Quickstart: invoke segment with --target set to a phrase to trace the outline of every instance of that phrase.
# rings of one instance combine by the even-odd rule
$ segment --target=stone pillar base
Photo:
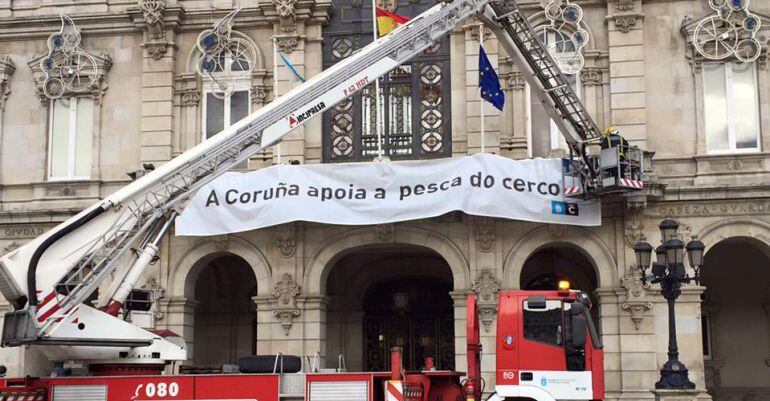
[[[657,389],[655,390],[651,390],[655,397],[655,401],[709,401],[713,398],[703,390],[695,389],[689,390],[669,390]]]

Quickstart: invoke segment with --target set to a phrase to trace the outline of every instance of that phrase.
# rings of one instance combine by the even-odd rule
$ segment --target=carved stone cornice
[[[504,89],[508,89],[516,91],[524,90],[526,86],[526,82],[521,73],[517,71],[513,71],[515,72],[505,73],[500,76]]]
[[[639,13],[622,13],[618,14],[609,15],[606,17],[607,21],[611,21],[614,25],[616,29],[623,33],[627,33],[636,27],[638,21],[643,21],[645,16]]]
[[[10,56],[4,56],[0,58],[0,112],[4,109],[5,102],[7,98],[11,91],[10,86],[10,79],[14,72],[16,68],[14,63]]]
[[[138,4],[143,16],[149,40],[158,41],[165,39],[164,30],[164,13],[166,6],[164,0],[138,0]]]
[[[601,68],[597,67],[584,67],[581,71],[580,80],[584,86],[599,86],[603,84],[603,73]]]
[[[635,6],[634,0],[617,0],[615,1],[616,5],[616,10],[620,11],[624,11],[626,12],[634,10]]]
[[[200,86],[200,82],[197,75],[192,73],[182,74],[174,78],[175,101],[177,105],[184,107],[196,107],[200,104],[202,90]]]
[[[279,23],[280,31],[285,32],[296,32],[297,28],[296,23],[297,16],[295,7],[297,3],[297,0],[271,0],[279,17]]]
[[[277,47],[279,51],[285,54],[290,54],[296,49],[300,42],[304,38],[297,35],[285,35],[283,36],[278,36],[275,38]]]
[[[180,105],[183,107],[194,107],[199,105],[201,97],[200,91],[196,89],[187,89],[179,91],[180,101]]]
[[[258,106],[262,106],[270,102],[270,95],[272,91],[272,87],[265,85],[258,84],[251,87],[251,101],[253,105]]]

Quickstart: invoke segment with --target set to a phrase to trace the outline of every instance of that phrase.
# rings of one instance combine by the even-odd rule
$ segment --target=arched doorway
[[[403,277],[378,283],[369,288],[364,299],[364,366],[366,371],[385,371],[390,369],[389,358],[389,350],[396,346],[403,348],[403,366],[409,370],[416,370],[423,366],[426,357],[434,357],[438,369],[451,369],[454,365],[454,347],[452,301],[450,294],[452,282],[433,278]]]
[[[556,290],[559,280],[566,280],[570,282],[571,288],[584,291],[590,295],[597,287],[596,271],[590,259],[580,251],[565,245],[551,245],[534,252],[526,261],[522,270],[520,281],[520,288],[526,290]]]
[[[737,237],[726,239],[712,246],[706,254],[702,274],[702,285],[707,288],[703,296],[702,317],[704,362],[706,366],[706,386],[715,401],[758,399],[770,399],[770,291],[770,246],[752,238]]]
[[[404,349],[404,369],[418,369],[423,366],[424,358],[429,356],[435,358],[438,369],[449,369],[454,367],[454,314],[453,303],[450,293],[453,287],[451,270],[447,262],[436,253],[428,249],[414,246],[390,246],[386,247],[365,247],[351,252],[336,261],[329,275],[326,294],[331,298],[327,310],[327,357],[332,365],[336,365],[337,355],[344,355],[349,370],[380,371],[389,371],[389,349],[397,345]]]
[[[253,271],[247,262],[239,256],[227,253],[223,253],[212,258],[206,258],[206,265],[202,267],[195,282],[194,292],[197,305],[195,310],[194,343],[193,363],[197,367],[219,367],[223,364],[235,364],[238,357],[256,354],[256,314],[252,297],[257,295],[257,284]]]

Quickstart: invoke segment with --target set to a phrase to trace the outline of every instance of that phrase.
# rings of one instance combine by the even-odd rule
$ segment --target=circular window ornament
[[[691,42],[696,52],[701,56],[709,60],[723,60],[734,58],[741,62],[753,62],[761,55],[762,47],[757,35],[762,25],[760,17],[749,10],[749,0],[709,0],[708,3],[714,12],[710,15],[704,17],[698,22],[692,35]]]
[[[210,28],[201,32],[196,41],[197,58],[194,60],[196,72],[203,78],[208,78],[215,86],[216,90],[210,92],[212,96],[222,99],[229,97],[236,86],[237,81],[244,78],[250,77],[257,59],[257,50],[255,44],[244,35],[232,30],[233,20],[240,9],[236,9],[229,13]]]
[[[761,45],[759,41],[755,39],[751,38],[747,38],[742,40],[737,44],[735,54],[736,58],[741,61],[745,63],[752,62],[758,59],[761,53]]]
[[[738,34],[736,26],[730,20],[717,16],[712,16],[699,23],[695,30],[693,38],[693,44],[696,50],[704,57],[711,60],[722,60],[730,56],[734,53],[738,40]]]
[[[81,36],[72,19],[64,14],[60,14],[61,24],[60,30],[51,34],[47,40],[48,54],[40,60],[40,68],[45,74],[41,85],[43,94],[50,99],[56,99],[68,92],[81,93],[89,91],[94,85],[98,77],[98,66],[95,58],[80,48]]]
[[[577,74],[584,66],[585,60],[581,49],[586,46],[590,38],[589,32],[581,27],[584,14],[580,6],[572,3],[568,0],[552,0],[545,6],[544,14],[549,23],[534,28],[539,38],[563,73],[569,75]]]

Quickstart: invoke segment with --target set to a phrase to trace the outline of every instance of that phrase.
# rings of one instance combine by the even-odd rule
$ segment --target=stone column
[[[167,329],[183,337],[187,346],[187,357],[189,361],[193,361],[194,350],[195,308],[199,305],[197,301],[188,299],[183,297],[170,297],[159,300],[157,304],[159,313],[156,325]]]
[[[277,17],[274,27],[274,39],[279,51],[290,61],[299,74],[308,79],[320,73],[322,69],[322,28],[328,21],[331,3],[324,5],[312,3],[312,9],[304,4],[300,4],[293,0],[272,0]],[[304,163],[307,146],[314,149],[314,153],[307,156],[312,159],[320,159],[321,146],[322,118],[316,118],[296,129],[286,136],[280,145],[281,161],[299,160]],[[278,83],[277,96],[284,94],[301,83],[285,65],[282,61],[273,59],[273,63],[277,66]],[[274,157],[279,149],[273,149]]]
[[[256,338],[257,354],[264,355],[268,355],[272,353],[272,345],[271,343],[273,339],[272,332],[272,327],[275,321],[275,319],[272,312],[274,308],[274,298],[271,296],[257,296],[252,297],[256,310],[257,332]]]
[[[3,118],[5,102],[7,99],[11,91],[10,84],[10,79],[15,71],[15,65],[10,56],[0,57],[0,157],[2,157],[3,129]],[[2,169],[0,169],[0,187],[2,184]]]
[[[298,304],[302,310],[302,318],[297,331],[297,335],[293,337],[292,342],[297,352],[296,355],[306,355],[311,356],[318,352],[321,357],[321,367],[336,367],[336,356],[326,355],[326,320],[327,306],[329,301],[328,297],[321,295],[309,295],[298,300]]]
[[[527,134],[528,125],[527,116],[526,83],[524,78],[519,71],[511,71],[500,76],[506,99],[505,111],[500,118],[501,129],[500,148],[500,153],[502,156],[511,157],[515,159],[524,159],[529,157]]]
[[[467,371],[467,354],[466,317],[467,291],[456,291],[449,293],[453,300],[455,340],[455,370],[460,371]]]
[[[498,110],[488,102],[484,101],[480,96],[479,81],[479,24],[475,21],[464,26],[465,34],[465,74],[467,78],[465,90],[466,105],[467,145],[467,154],[473,154],[481,151],[481,102],[484,102],[484,121],[485,143],[486,153],[500,153],[500,130],[499,126],[500,114]],[[484,29],[484,48],[490,61],[496,70],[498,70],[498,43],[489,30]],[[455,149],[455,154],[459,154],[460,149]],[[457,128],[452,130],[457,132]]]
[[[276,43],[278,49],[294,67],[301,76],[309,78],[306,73],[305,36],[299,34],[296,30],[304,30],[304,25],[297,25],[294,31],[284,32],[277,26],[273,39]],[[280,150],[281,163],[286,163],[290,160],[298,160],[304,163],[305,137],[306,133],[315,121],[296,128],[284,137],[283,141],[272,150],[274,156],[273,163],[279,163],[278,154]],[[279,59],[274,61],[278,77],[277,96],[283,95],[301,84],[286,65]]]
[[[642,0],[617,0],[607,2],[608,6],[609,51],[610,69],[610,97],[611,117],[607,124],[612,124],[618,127],[624,137],[634,144],[645,149],[647,136],[646,129],[645,73],[643,27]]]
[[[174,92],[173,88],[174,76],[175,53],[173,49],[175,34],[174,29],[169,29],[172,24],[164,0],[140,0],[141,16],[137,15],[138,24],[143,28],[144,41],[142,45],[144,49],[142,67],[142,105],[140,135],[140,159],[142,163],[150,163],[161,164],[171,159],[173,154],[174,104]]]
[[[641,400],[649,400],[654,396],[649,392],[659,375],[656,359],[656,318],[653,312],[652,297],[641,283],[641,277],[638,270],[631,266],[621,280],[623,287],[615,290],[613,311],[617,317],[617,337],[613,339],[613,345],[617,346],[616,350],[617,375],[620,380],[620,388],[615,388],[613,392],[619,390],[618,397],[622,399]],[[602,311],[606,308],[602,299]],[[607,360],[605,356],[605,370],[607,370]],[[605,330],[605,338],[608,338]]]

